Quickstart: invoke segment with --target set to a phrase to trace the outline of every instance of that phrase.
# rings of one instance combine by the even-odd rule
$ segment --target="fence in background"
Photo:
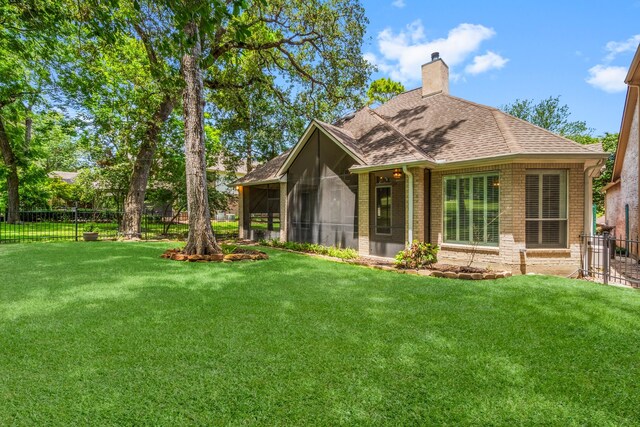
[[[87,210],[70,208],[66,210],[55,210],[21,211],[18,222],[13,224],[6,223],[6,213],[0,213],[0,244],[46,241],[73,241],[83,240],[83,233],[87,231],[97,231],[101,240],[118,238],[120,226],[122,219],[122,212],[110,210]],[[188,218],[187,213],[181,213],[177,215],[166,216],[152,211],[145,211],[142,217],[141,230],[143,239],[185,239],[189,233]],[[238,221],[232,217],[217,218],[212,221],[212,226],[217,236],[224,238],[238,237]]]
[[[616,238],[614,235],[605,232],[599,235],[582,235],[582,276],[596,279],[606,284],[610,283],[627,285],[634,287],[640,287],[640,241],[638,240]]]

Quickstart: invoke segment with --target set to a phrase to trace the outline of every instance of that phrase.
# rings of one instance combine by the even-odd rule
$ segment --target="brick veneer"
[[[364,256],[369,255],[370,246],[369,235],[369,173],[362,173],[358,175],[358,248],[359,254]]]
[[[536,272],[570,273],[580,266],[580,235],[583,230],[584,179],[582,164],[507,164],[491,167],[482,167],[432,172],[431,189],[431,218],[432,224],[431,241],[442,246],[439,257],[441,261],[459,264],[469,263],[472,254],[475,250],[474,265],[495,267],[497,269],[506,269],[515,273]],[[470,245],[456,245],[443,243],[443,205],[443,177],[450,174],[468,174],[489,171],[498,171],[500,176],[500,234],[498,247],[474,247]],[[525,249],[525,177],[527,169],[567,170],[568,188],[568,247],[564,249],[527,249],[526,254],[521,251]]]
[[[244,201],[243,193],[244,187],[242,186],[238,186],[238,213],[239,235],[240,238],[245,238],[244,221],[244,207],[243,209]]]

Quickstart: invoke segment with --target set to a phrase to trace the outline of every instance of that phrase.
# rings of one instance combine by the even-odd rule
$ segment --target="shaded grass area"
[[[268,261],[233,263],[180,263],[158,258],[162,252],[176,243],[128,243],[106,242],[13,245],[0,248],[0,424],[263,424],[326,425],[349,424],[462,424],[633,425],[639,420],[640,298],[639,292],[550,277],[530,276],[492,281],[470,282],[412,276],[368,269],[270,249]]]

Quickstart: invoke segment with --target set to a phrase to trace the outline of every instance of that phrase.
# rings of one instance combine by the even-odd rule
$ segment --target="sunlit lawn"
[[[640,292],[585,282],[540,276],[517,277],[498,281],[466,282],[395,274],[272,250],[268,261],[234,263],[181,263],[158,258],[162,251],[176,243],[68,243],[0,245],[0,425],[180,425],[184,424],[337,425],[341,424],[390,425],[634,425],[640,420]]]

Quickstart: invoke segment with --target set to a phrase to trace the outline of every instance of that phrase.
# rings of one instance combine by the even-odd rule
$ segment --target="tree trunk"
[[[200,67],[201,45],[196,25],[192,21],[185,30],[186,34],[195,40],[189,53],[183,55],[181,62],[181,71],[184,82],[183,98],[185,141],[187,204],[189,223],[189,232],[186,246],[184,252],[191,255],[206,255],[223,253],[216,241],[211,223],[206,172],[204,129],[204,104],[203,79]]]
[[[144,207],[144,203],[149,176],[154,156],[163,125],[168,119],[173,110],[175,101],[172,96],[166,95],[153,116],[153,117],[147,124],[145,135],[140,147],[133,169],[128,191],[124,203],[124,211],[121,226],[121,233],[125,239],[141,239],[141,218]]]
[[[8,198],[8,212],[6,222],[10,224],[13,224],[19,221],[19,179],[17,169],[17,161],[5,129],[4,123],[0,115],[0,147],[5,165],[8,170],[7,178]]]

